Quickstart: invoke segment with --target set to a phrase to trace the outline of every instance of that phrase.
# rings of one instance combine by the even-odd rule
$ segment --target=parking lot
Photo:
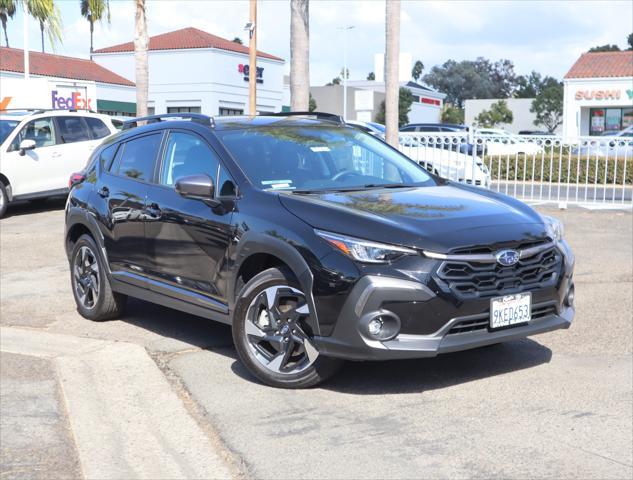
[[[427,359],[378,363],[348,363],[340,374],[319,388],[302,391],[275,390],[257,383],[238,363],[228,327],[132,299],[122,319],[94,324],[77,315],[69,285],[68,267],[63,248],[63,201],[50,201],[45,204],[15,206],[0,223],[0,268],[1,322],[5,332],[22,332],[24,338],[63,338],[96,339],[136,348],[134,355],[111,358],[121,373],[121,384],[110,377],[112,388],[140,393],[114,406],[103,399],[101,423],[115,425],[129,420],[126,441],[116,447],[116,454],[100,467],[101,478],[157,477],[154,471],[139,468],[131,459],[151,458],[152,444],[132,421],[150,411],[174,412],[173,420],[187,416],[187,426],[176,422],[168,426],[181,441],[177,455],[185,459],[180,470],[163,470],[163,477],[190,476],[202,471],[210,476],[244,478],[491,478],[630,478],[633,474],[632,434],[633,410],[633,218],[630,211],[537,208],[561,219],[576,256],[576,317],[572,328],[501,345]],[[35,356],[13,344],[6,348],[3,338],[2,371],[1,478],[88,478],[95,461],[120,434],[94,439],[88,424],[74,418],[90,418],[71,392],[78,381],[65,373],[80,369],[60,368],[48,357]],[[151,383],[137,360],[138,345],[151,357],[182,405],[142,396],[142,389]],[[207,465],[195,465],[195,458],[209,458]],[[192,440],[198,431],[204,436],[203,443]],[[136,449],[144,450],[136,457],[127,456]],[[38,337],[49,333],[66,336]]]

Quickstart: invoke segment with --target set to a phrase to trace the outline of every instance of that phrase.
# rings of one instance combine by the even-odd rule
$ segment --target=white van
[[[109,116],[83,111],[55,110],[41,110],[25,111],[0,111],[0,218],[3,216],[9,203],[16,200],[38,199],[65,194],[68,190],[68,182],[71,174],[81,170],[85,165],[93,149],[106,137],[117,131]]]

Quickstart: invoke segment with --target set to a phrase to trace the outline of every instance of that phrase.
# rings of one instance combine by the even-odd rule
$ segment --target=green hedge
[[[605,168],[607,168],[606,177],[606,183],[613,184],[615,172],[615,183],[622,185],[624,171],[626,170],[626,185],[633,185],[633,158],[626,160],[626,169],[624,158],[599,159],[565,155],[542,155],[530,156],[519,155],[506,157],[502,156],[486,156],[482,159],[489,168],[493,180],[514,180],[516,175],[516,180],[531,180],[548,182],[579,183],[595,183],[597,167],[597,183],[605,183]],[[541,175],[541,164],[543,170]]]

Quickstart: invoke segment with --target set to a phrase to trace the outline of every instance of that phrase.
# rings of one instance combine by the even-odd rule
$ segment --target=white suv
[[[68,190],[68,182],[71,174],[81,170],[85,165],[93,149],[106,137],[117,131],[109,116],[87,112],[62,110],[36,110],[34,111],[8,111],[0,112],[0,218],[3,216],[9,203],[16,200],[36,199],[65,194]]]

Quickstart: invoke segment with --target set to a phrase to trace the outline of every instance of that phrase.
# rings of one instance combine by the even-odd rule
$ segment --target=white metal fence
[[[462,133],[418,133],[400,132],[399,148],[402,152],[436,174],[454,181],[473,184],[529,201],[567,203],[598,203],[630,206],[633,202],[633,137],[587,137],[565,138],[558,136],[544,136],[490,135]]]

